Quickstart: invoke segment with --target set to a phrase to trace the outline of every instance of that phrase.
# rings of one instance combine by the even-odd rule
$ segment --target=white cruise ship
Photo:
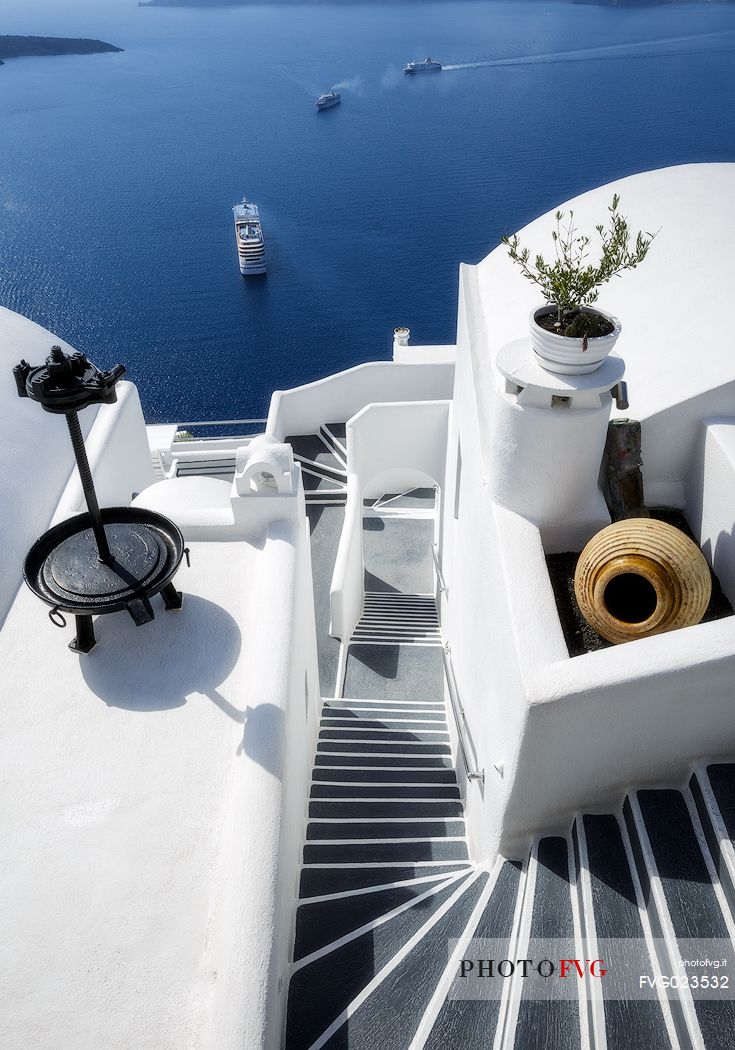
[[[321,95],[316,99],[315,104],[318,110],[322,110],[330,108],[337,105],[341,102],[341,96],[339,92],[331,91]]]
[[[264,238],[257,205],[244,198],[241,202],[235,205],[233,209],[237,248],[241,275],[245,276],[263,274],[267,272],[267,258]]]
[[[529,320],[537,298],[499,243],[479,264],[460,266],[455,344],[415,346],[406,327],[394,330],[392,358],[371,360],[272,395],[268,419],[220,423],[216,438],[193,423],[147,424],[136,386],[117,369],[101,373],[52,332],[0,308],[0,485],[3,567],[0,576],[2,860],[3,1050],[633,1050],[734,1050],[735,1024],[735,371],[729,305],[735,285],[735,163],[686,165],[629,176],[558,206],[592,229],[618,192],[633,226],[661,231],[645,265],[604,291],[605,304],[623,324],[616,348],[595,370],[550,369],[532,349]],[[670,549],[634,546],[636,562],[609,548],[592,597],[628,640],[611,645],[580,619],[572,585],[581,551],[622,525],[652,536],[663,521],[704,571],[712,601],[704,615],[679,626],[693,583]],[[532,257],[547,249],[555,208],[519,232]],[[612,433],[632,439],[605,460]]]
[[[427,72],[437,72],[442,70],[442,66],[440,62],[434,60],[429,57],[420,62],[411,61],[404,68],[404,73],[409,74]]]

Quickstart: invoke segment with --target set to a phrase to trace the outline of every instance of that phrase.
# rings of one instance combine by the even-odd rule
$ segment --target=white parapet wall
[[[735,603],[735,417],[707,419],[700,424],[699,436],[686,481],[686,506],[688,521],[706,557],[717,575],[724,592],[731,604]]]
[[[293,435],[317,433],[321,424],[348,420],[367,405],[381,402],[404,401],[443,400],[452,397],[454,370],[453,361],[445,361],[438,363],[401,364],[392,362],[369,362],[303,386],[286,391],[277,391],[273,394],[267,424],[267,432],[279,441]]]
[[[78,509],[65,421],[18,397],[11,380],[0,389],[0,420],[16,420],[1,448],[6,566],[3,597],[9,607],[0,635],[4,693],[11,698],[0,739],[4,849],[9,860],[0,871],[0,914],[6,955],[13,961],[2,973],[2,1046],[160,1050],[162,1046],[277,1050],[281,1045],[305,809],[320,708],[308,524],[298,470],[291,471],[290,448],[255,447],[240,463],[239,530],[222,543],[215,528],[190,540],[191,566],[182,563],[174,582],[184,595],[182,610],[168,613],[156,597],[154,621],[138,628],[125,612],[95,618],[96,648],[86,657],[68,651],[73,625],[59,631],[49,620],[46,608],[21,582],[24,549],[52,519]],[[123,383],[117,406],[81,414],[93,424],[88,440],[98,488],[107,498],[126,503],[151,466],[135,387]],[[32,364],[41,363],[55,337],[5,312],[0,320]],[[63,511],[57,507],[65,485],[67,502]],[[228,505],[233,486],[224,483]]]
[[[362,614],[364,593],[363,526],[363,504],[362,489],[358,475],[352,471],[347,478],[347,494],[343,524],[330,587],[330,635],[347,642],[351,636]]]
[[[137,388],[132,383],[123,381],[116,386],[117,402],[112,405],[101,405],[88,434],[85,444],[100,506],[128,506],[136,495],[153,483],[154,475],[146,428]],[[55,522],[74,514],[85,512],[87,508],[77,468],[73,469],[54,517]],[[60,443],[66,440],[66,429],[62,417],[57,417]]]

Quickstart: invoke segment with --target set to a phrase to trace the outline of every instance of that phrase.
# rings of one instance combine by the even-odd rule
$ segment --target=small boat
[[[233,207],[237,247],[241,274],[244,276],[262,274],[267,271],[267,262],[264,239],[257,205],[245,198]]]
[[[420,72],[437,72],[442,70],[441,63],[431,59],[431,57],[428,57],[421,62],[409,62],[404,68],[404,73],[408,74]]]
[[[318,110],[321,110],[333,107],[341,102],[341,95],[337,92],[331,91],[321,95],[316,101],[315,104]]]

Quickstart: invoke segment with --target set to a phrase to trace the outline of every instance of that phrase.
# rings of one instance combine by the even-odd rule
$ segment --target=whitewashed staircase
[[[305,494],[306,504],[344,505],[346,498],[346,448],[344,444],[344,424],[333,423],[323,425],[318,434],[291,436],[284,439],[292,446],[295,460],[300,463]]]
[[[391,591],[365,592],[363,610],[360,620],[353,633],[350,643],[438,645],[442,644],[441,632],[434,594],[414,594]]]
[[[620,812],[578,815],[566,836],[539,838],[525,858],[498,860],[491,870],[468,863],[461,801],[448,753],[443,704],[330,700],[325,705],[311,793],[289,997],[286,1050],[327,1047],[331,1050],[512,1050],[654,1050],[673,1047],[730,1050],[735,1047],[735,991],[704,1001],[683,989],[650,997],[606,998],[606,981],[577,981],[578,995],[536,1002],[521,979],[504,980],[501,993],[474,1001],[461,997],[460,958],[473,958],[472,938],[491,938],[497,958],[526,959],[548,938],[559,940],[570,958],[590,959],[605,944],[609,972],[623,964],[629,942],[642,974],[672,975],[687,937],[718,938],[733,972],[735,860],[735,765],[718,765],[697,769],[685,788],[630,792]]]

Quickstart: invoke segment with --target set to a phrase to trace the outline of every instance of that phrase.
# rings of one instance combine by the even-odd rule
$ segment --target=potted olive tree
[[[524,277],[540,288],[546,304],[533,310],[530,317],[531,344],[540,364],[550,372],[579,374],[593,371],[600,366],[613,348],[622,328],[618,319],[592,305],[597,301],[601,286],[628,270],[635,269],[645,258],[655,235],[639,231],[633,239],[627,219],[619,213],[619,197],[616,193],[609,208],[608,224],[595,227],[601,242],[598,262],[591,262],[589,258],[590,237],[579,233],[574,222],[574,212],[570,211],[567,223],[563,212],[556,212],[556,228],[551,232],[556,256],[548,263],[540,253],[531,263],[529,249],[520,247],[518,235],[503,238],[511,259],[518,264]]]

